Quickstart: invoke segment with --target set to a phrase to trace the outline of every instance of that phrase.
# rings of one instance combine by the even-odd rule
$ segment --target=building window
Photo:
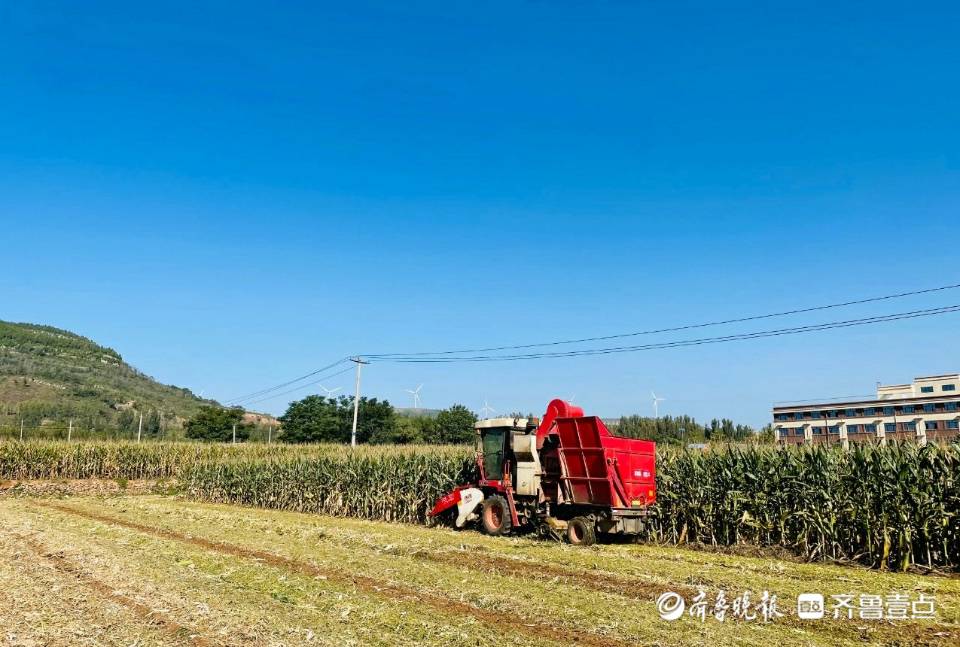
[[[845,416],[850,417],[855,417],[856,413],[854,409],[846,409],[845,412]]]
[[[894,407],[890,406],[891,407],[884,407],[883,410],[883,415],[887,416],[891,416],[895,415],[895,411]]]
[[[921,389],[921,393],[933,393],[934,391],[934,387],[932,386],[922,386]]]
[[[931,413],[935,412],[935,405],[931,403],[927,403],[929,404],[924,404],[923,407],[924,412]]]
[[[829,427],[828,430],[830,434],[839,434],[839,426],[835,425]]]
[[[914,413],[915,406],[911,405],[906,405],[902,407],[902,413]]]
[[[781,437],[785,437],[789,435],[790,431],[789,429],[785,428],[781,428],[779,432],[779,433]]]
[[[821,412],[817,411],[813,411],[815,412],[812,412],[812,418],[815,419],[820,419],[821,417]]]
[[[795,435],[798,436],[805,436],[803,428],[797,427],[799,428],[795,428]]]
[[[852,425],[847,425],[848,433],[855,433],[853,434],[859,433],[859,425]]]
[[[911,421],[912,422],[909,422],[903,423],[903,426],[904,430],[914,432],[916,431],[916,423]]]
[[[824,412],[824,413],[827,418],[836,418],[838,414],[839,413],[835,410],[828,410]]]
[[[947,429],[953,430],[957,430],[960,429],[960,421],[956,420],[949,420],[951,421],[947,421]]]
[[[938,430],[939,426],[937,421],[927,421],[923,424],[925,424],[925,429],[929,431],[933,431]]]
[[[876,409],[872,407],[864,409],[864,415],[867,416],[872,416],[876,414]]]
[[[864,433],[872,434],[876,435],[877,428],[875,424],[867,424],[869,425],[864,425]]]
[[[949,403],[945,403],[945,410],[953,412],[956,411],[958,406],[956,402],[947,402]]]
[[[799,421],[803,420],[804,414],[801,412],[796,412],[794,415],[795,421]]]
[[[895,433],[896,431],[896,424],[894,423],[885,423],[884,426],[884,431],[888,433]]]
[[[813,434],[818,435],[822,435],[823,433],[824,427],[820,426],[815,426],[817,427],[813,427]]]
[[[943,392],[944,391],[955,391],[956,389],[956,385],[954,384],[945,384],[941,386]]]

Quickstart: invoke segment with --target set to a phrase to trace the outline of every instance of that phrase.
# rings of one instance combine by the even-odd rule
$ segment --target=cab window
[[[505,430],[486,430],[482,437],[482,447],[484,471],[486,478],[492,480],[499,480],[503,478],[503,470],[502,472],[504,454],[505,434]]]

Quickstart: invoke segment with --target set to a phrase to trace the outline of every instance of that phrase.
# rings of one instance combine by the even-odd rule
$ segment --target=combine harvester
[[[549,404],[543,419],[499,418],[479,421],[476,426],[479,437],[477,459],[480,477],[477,483],[462,485],[438,500],[429,516],[449,515],[458,529],[479,518],[484,532],[494,535],[535,530],[545,535],[560,533],[573,545],[591,545],[601,533],[635,535],[641,532],[648,509],[656,500],[655,465],[655,442],[614,436],[597,416],[583,416],[583,409],[556,398]]]

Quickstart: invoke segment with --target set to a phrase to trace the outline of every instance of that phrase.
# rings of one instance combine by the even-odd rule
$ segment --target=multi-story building
[[[924,445],[927,441],[946,442],[956,439],[960,433],[960,374],[917,377],[911,384],[884,386],[878,385],[876,398],[848,399],[833,402],[777,404],[773,408],[773,424],[778,442],[785,444],[831,444],[840,443],[846,446],[851,442],[884,442],[888,440],[913,440]]]

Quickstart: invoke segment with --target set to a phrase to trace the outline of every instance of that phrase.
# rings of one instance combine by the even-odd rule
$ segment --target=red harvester
[[[613,436],[597,416],[583,416],[583,410],[562,400],[551,401],[542,420],[505,418],[482,420],[477,423],[479,482],[460,486],[437,501],[429,515],[455,514],[455,525],[460,528],[479,517],[484,532],[493,535],[535,529],[545,534],[561,530],[571,544],[592,545],[598,533],[639,534],[649,506],[656,501],[655,464],[655,442]]]

